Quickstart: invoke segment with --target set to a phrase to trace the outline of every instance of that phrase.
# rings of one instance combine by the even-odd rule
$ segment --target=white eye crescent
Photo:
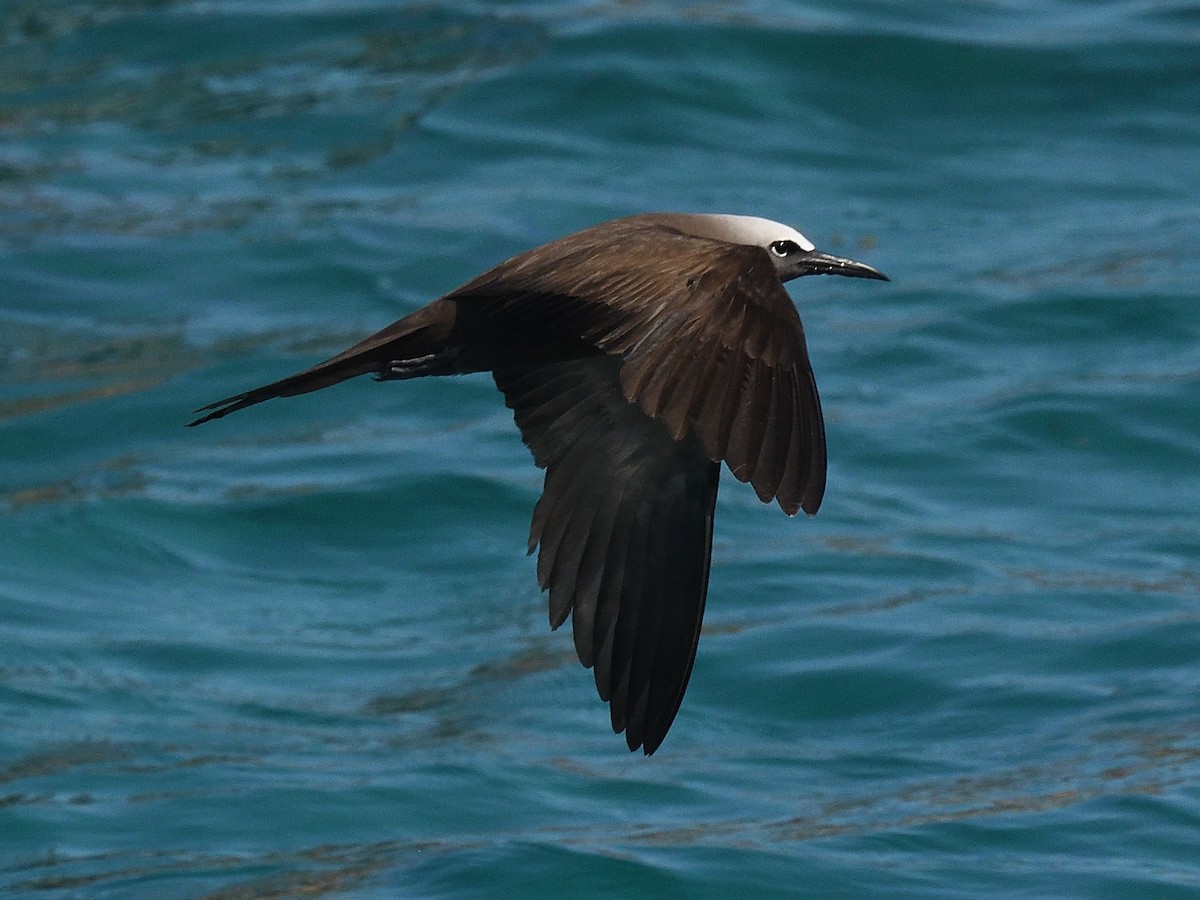
[[[800,250],[799,245],[790,240],[781,240],[770,243],[770,250],[773,255],[780,258],[784,258]]]

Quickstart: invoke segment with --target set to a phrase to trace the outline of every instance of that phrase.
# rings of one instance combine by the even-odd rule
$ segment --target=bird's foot
[[[406,359],[388,361],[374,376],[376,381],[401,380],[424,376],[445,375],[452,374],[456,371],[452,363],[461,351],[461,347],[455,346],[445,348],[434,353]]]

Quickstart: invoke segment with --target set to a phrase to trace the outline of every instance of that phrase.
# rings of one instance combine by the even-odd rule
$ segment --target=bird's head
[[[742,215],[705,214],[687,216],[687,230],[696,235],[739,244],[757,246],[765,250],[772,261],[781,281],[785,282],[805,275],[830,274],[888,281],[888,277],[876,269],[863,263],[821,252],[802,234],[789,226],[767,219]]]

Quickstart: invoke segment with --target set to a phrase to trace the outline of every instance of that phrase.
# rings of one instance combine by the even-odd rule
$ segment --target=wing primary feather
[[[671,530],[674,540],[667,546],[668,564],[676,601],[665,605],[662,631],[672,637],[668,652],[656,655],[647,703],[647,715],[642,734],[643,751],[649,756],[660,745],[676,716],[694,664],[705,604],[710,566],[712,527],[719,472],[717,464],[710,464],[698,483],[690,487],[681,506],[677,508]]]
[[[606,564],[612,547],[627,538],[621,517],[632,479],[618,475],[609,489],[598,492],[596,513],[585,549],[580,559],[576,579],[573,620],[573,636],[577,653],[582,664],[589,669],[595,665],[601,642],[597,621],[600,615],[606,580],[611,580]],[[630,446],[612,461],[614,474],[629,466],[634,446]],[[599,673],[594,673],[599,691],[600,679]],[[602,622],[610,621],[612,616],[598,620]]]
[[[663,406],[660,416],[673,438],[680,441],[690,430],[694,432],[700,437],[697,426],[692,417],[692,411],[695,407],[697,398],[705,389],[707,372],[713,361],[713,348],[700,346],[689,359],[686,366],[678,375],[672,387],[671,394]],[[701,438],[702,445],[707,455],[708,449]]]
[[[605,573],[604,560],[609,544],[618,539],[614,530],[622,490],[618,485],[615,496],[607,495],[601,497],[587,542],[579,561],[574,595],[572,628],[575,647],[581,663],[587,668],[593,668],[597,646],[596,621],[598,606]]]
[[[781,507],[791,516],[799,509],[800,502],[798,457],[801,442],[804,438],[797,402],[794,372],[788,372],[778,381],[781,392],[777,405],[779,419],[776,427],[778,463],[776,498]]]
[[[825,490],[827,468],[825,434],[818,391],[810,370],[803,384],[808,403],[801,402],[801,414],[805,416],[806,428],[806,451],[803,456],[802,470],[805,476],[801,506],[808,515],[815,515],[820,505]]]
[[[567,522],[559,536],[555,559],[549,577],[551,616],[552,629],[557,629],[573,609],[578,613],[577,607],[580,567],[585,552],[592,535],[593,526],[603,502],[603,482],[590,476],[586,460],[575,460],[569,457],[563,463],[570,467],[572,477],[580,487],[562,501],[570,504],[570,509],[562,516]]]
[[[642,497],[636,501],[629,532],[630,536],[626,549],[623,569],[614,575],[619,579],[619,605],[616,618],[612,652],[612,673],[609,681],[611,722],[614,732],[621,732],[627,728],[631,684],[633,653],[633,640],[641,611],[637,585],[648,576],[647,555],[651,537],[646,524],[649,504],[646,498]],[[636,749],[637,744],[632,744],[629,749]]]
[[[763,462],[763,445],[772,414],[771,401],[773,397],[776,373],[760,361],[756,361],[754,382],[743,395],[743,403],[747,416],[744,424],[747,467],[745,480],[751,484],[760,500],[767,503],[775,496],[774,487],[767,478],[759,477]]]
[[[661,472],[668,479],[663,489],[665,500],[649,510],[649,517],[645,523],[647,542],[645,553],[645,570],[622,598],[622,613],[618,625],[618,639],[624,641],[624,653],[629,657],[625,723],[627,744],[632,751],[643,744],[652,679],[656,656],[669,653],[673,635],[663,634],[662,625],[667,608],[679,601],[676,584],[668,584],[677,574],[668,564],[668,544],[675,536],[674,526],[679,504],[680,484],[684,475]],[[626,626],[626,609],[634,611]],[[618,643],[616,652],[621,652],[622,646]]]
[[[738,388],[731,392],[738,400],[733,412],[725,458],[731,472],[739,481],[746,482],[749,478],[753,450],[749,442],[753,433],[754,399],[760,366],[756,360],[748,360],[744,377],[739,383]]]
[[[786,393],[789,373],[769,368],[769,374],[763,428],[761,433],[757,461],[751,480],[760,485],[760,494],[765,493],[769,499],[777,495],[788,437],[783,429],[790,428],[790,415],[786,411]]]

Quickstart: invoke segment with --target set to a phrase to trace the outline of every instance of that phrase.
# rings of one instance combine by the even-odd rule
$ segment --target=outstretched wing
[[[826,480],[825,438],[819,398],[806,348],[802,323],[765,250],[687,235],[649,216],[626,220],[619,241],[603,226],[583,231],[505,262],[447,296],[475,308],[485,317],[544,335],[570,335],[624,361],[620,376],[623,396],[663,424],[671,437],[695,436],[708,459],[725,461],[736,478],[750,483],[764,502],[775,498],[788,514],[817,512]]]
[[[549,591],[550,622],[557,629],[571,614],[575,646],[582,665],[593,668],[599,696],[610,703],[613,731],[624,731],[631,751],[642,745],[647,756],[659,747],[678,711],[694,661],[706,596],[719,465],[708,458],[695,436],[674,439],[662,422],[648,417],[622,394],[620,359],[598,354],[568,361],[496,369],[493,374],[538,465],[546,469],[544,489],[533,515],[529,551],[540,545],[537,574],[542,588]]]

